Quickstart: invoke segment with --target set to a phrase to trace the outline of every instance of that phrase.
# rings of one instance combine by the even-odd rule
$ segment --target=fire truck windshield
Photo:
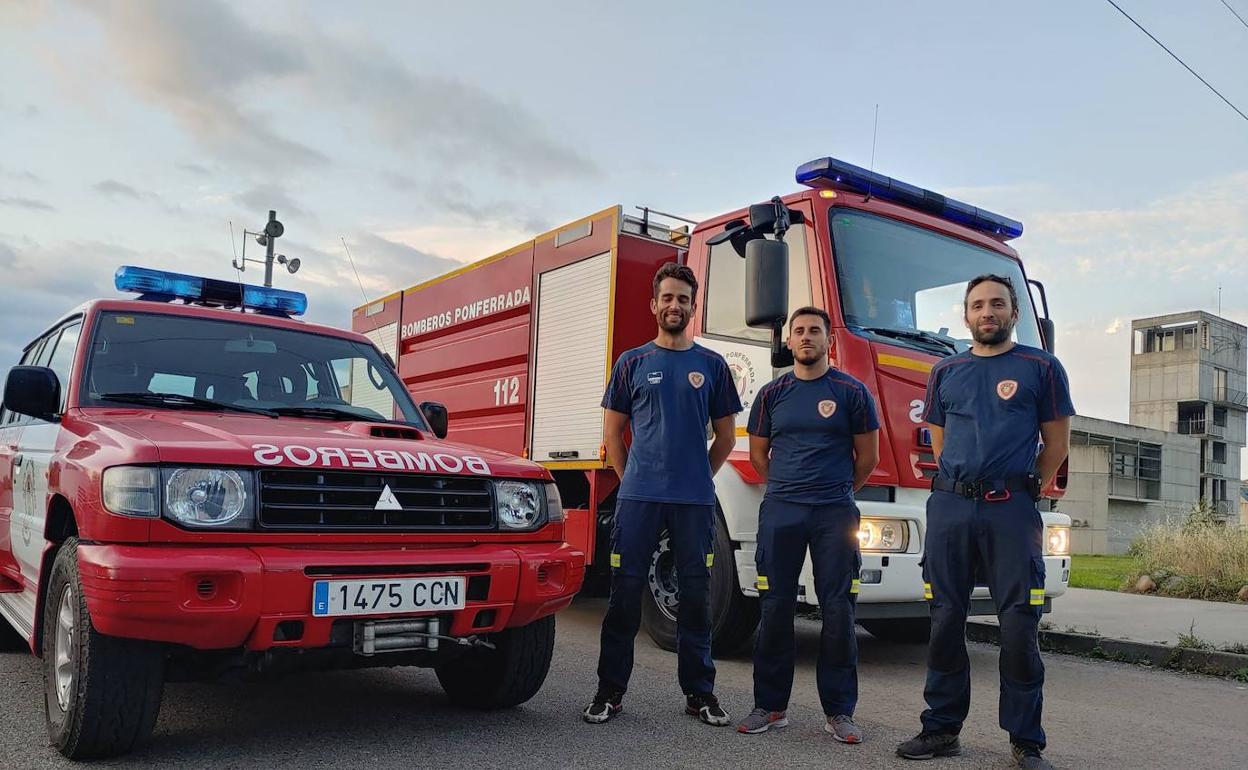
[[[212,409],[337,420],[396,421],[427,427],[419,411],[389,364],[373,346],[337,337],[261,325],[155,313],[103,312],[99,317],[92,339],[79,401],[82,406],[140,405],[153,408]]]
[[[1013,336],[1018,343],[1041,347],[1038,325],[1022,270],[1016,261],[985,248],[888,218],[844,208],[830,209],[832,239],[845,324],[869,337],[943,356],[967,349],[972,341],[964,322],[963,301],[967,281],[986,272],[1009,277],[1019,297],[1019,317]]]

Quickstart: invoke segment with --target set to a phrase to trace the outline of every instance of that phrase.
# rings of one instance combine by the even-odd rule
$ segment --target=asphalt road
[[[241,685],[169,684],[153,741],[137,754],[102,766],[238,768],[317,767],[700,768],[917,767],[892,755],[896,743],[915,734],[922,705],[923,648],[882,643],[862,634],[858,720],[868,733],[865,745],[841,746],[824,733],[813,677],[818,626],[799,619],[799,666],[788,728],[756,736],[738,735],[729,728],[710,728],[685,715],[675,679],[675,657],[656,649],[644,635],[638,639],[637,667],[623,715],[604,726],[583,725],[578,714],[593,692],[601,600],[582,601],[559,617],[556,658],[544,689],[530,703],[509,712],[482,714],[448,707],[432,672],[402,669],[303,675],[285,680]],[[1244,721],[1248,711],[1248,685],[1063,656],[1047,656],[1046,725],[1050,739],[1049,759],[1064,768],[1241,768],[1248,765]],[[42,711],[42,677],[37,660],[24,654],[0,654],[0,768],[39,768],[72,766],[47,746]],[[974,693],[971,716],[963,732],[964,756],[916,766],[925,768],[1010,767],[1007,737],[996,725],[996,648],[971,645]],[[734,718],[752,707],[749,660],[720,660],[718,694]]]

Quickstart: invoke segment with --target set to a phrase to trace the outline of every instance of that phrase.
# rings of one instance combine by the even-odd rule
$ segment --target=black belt
[[[938,477],[932,479],[931,487],[932,491],[944,491],[975,500],[981,499],[992,502],[1001,502],[1010,499],[1012,491],[1027,493],[1034,500],[1040,499],[1040,478],[1033,474],[1001,480],[977,481],[970,482],[953,481]]]

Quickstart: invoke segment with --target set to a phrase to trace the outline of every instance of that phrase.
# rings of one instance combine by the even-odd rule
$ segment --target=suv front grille
[[[259,473],[259,524],[265,530],[380,530],[393,531],[416,530],[482,530],[494,527],[493,499],[490,481],[481,478],[425,476],[409,474],[344,472],[318,470],[266,469]],[[393,499],[383,493],[388,486]]]

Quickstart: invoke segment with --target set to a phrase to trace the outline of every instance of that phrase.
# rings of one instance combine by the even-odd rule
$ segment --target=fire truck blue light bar
[[[303,293],[206,278],[134,266],[121,266],[115,272],[115,286],[118,291],[129,292],[194,302],[211,302],[291,315],[302,315],[307,310],[307,297]]]
[[[812,188],[839,187],[911,207],[1007,240],[1021,236],[1023,232],[1023,224],[1018,221],[944,196],[830,157],[809,161],[796,169],[796,179],[798,183]]]

